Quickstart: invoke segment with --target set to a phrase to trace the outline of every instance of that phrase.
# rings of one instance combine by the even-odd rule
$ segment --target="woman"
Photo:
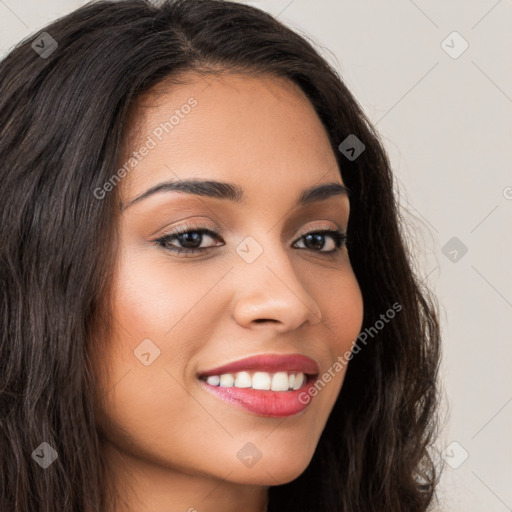
[[[42,33],[19,44],[0,64],[0,156],[2,177],[0,273],[2,330],[0,339],[1,475],[0,509],[16,512],[57,510],[61,512],[188,511],[426,511],[432,503],[438,475],[428,450],[436,434],[437,377],[440,339],[435,300],[415,276],[402,231],[388,158],[374,130],[341,79],[305,40],[257,8],[212,0],[165,1],[158,7],[144,0],[94,2],[47,26]]]

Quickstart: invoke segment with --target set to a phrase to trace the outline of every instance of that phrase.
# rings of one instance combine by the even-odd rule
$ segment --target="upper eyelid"
[[[222,238],[216,229],[204,226],[189,226],[185,225],[167,233],[164,233],[155,239],[176,237],[189,232],[202,232],[202,233],[212,237]],[[308,234],[317,232],[332,231],[333,233],[340,232],[344,233],[345,231],[337,226],[333,228],[332,226],[315,226],[317,227],[312,227],[301,230],[295,239],[300,238]]]

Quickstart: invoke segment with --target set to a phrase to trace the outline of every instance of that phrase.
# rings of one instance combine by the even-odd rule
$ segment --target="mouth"
[[[202,388],[228,403],[260,416],[275,417],[284,417],[301,413],[308,405],[313,397],[307,392],[319,375],[319,365],[312,359],[299,354],[291,355],[260,355],[247,358],[199,373],[197,377]]]

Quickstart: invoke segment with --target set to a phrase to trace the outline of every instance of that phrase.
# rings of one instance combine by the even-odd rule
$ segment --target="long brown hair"
[[[261,10],[246,5],[215,0],[169,0],[156,7],[149,0],[95,1],[44,27],[44,42],[34,49],[34,34],[17,45],[0,64],[0,460],[0,509],[12,512],[101,512],[112,499],[105,489],[106,473],[94,417],[94,381],[88,356],[99,305],[108,291],[115,254],[116,190],[99,200],[93,192],[114,176],[131,103],[163,80],[189,69],[206,73],[230,70],[255,74],[262,72],[288,78],[304,91],[327,130],[345,185],[350,189],[351,210],[348,232],[351,263],[362,292],[364,303],[363,331],[373,335],[349,363],[344,384],[309,466],[295,481],[269,489],[269,511],[418,512],[429,509],[439,475],[428,450],[436,436],[440,339],[436,299],[415,274],[405,241],[388,158],[375,130],[340,77],[307,41]],[[59,458],[44,471],[31,455],[44,441],[55,450]],[[352,133],[366,146],[358,158],[349,160],[337,147]],[[375,329],[376,321],[397,302],[403,308],[381,329]]]

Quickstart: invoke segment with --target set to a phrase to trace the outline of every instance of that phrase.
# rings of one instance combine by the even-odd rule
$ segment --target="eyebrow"
[[[155,194],[172,191],[176,191],[196,195],[232,201],[238,203],[244,202],[245,198],[243,190],[239,185],[230,183],[211,180],[189,180],[164,182],[154,186],[125,204],[120,204],[121,212],[130,206],[147,198]],[[303,190],[296,202],[297,206],[305,206],[314,202],[326,200],[334,196],[342,195],[350,197],[351,191],[345,186],[336,182],[325,183]]]

